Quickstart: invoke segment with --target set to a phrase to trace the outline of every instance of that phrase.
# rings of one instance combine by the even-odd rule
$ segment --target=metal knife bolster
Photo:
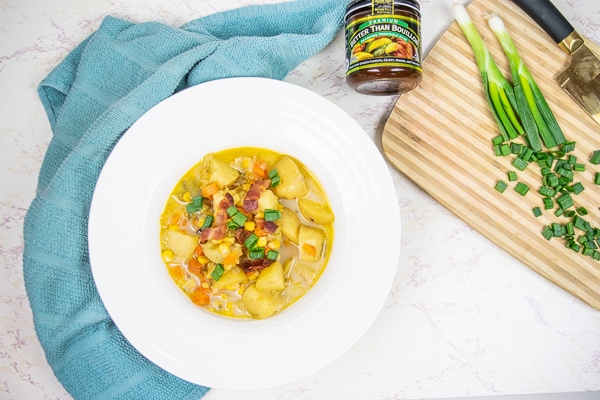
[[[564,39],[560,42],[558,44],[561,49],[568,54],[572,54],[584,44],[583,38],[574,30]]]

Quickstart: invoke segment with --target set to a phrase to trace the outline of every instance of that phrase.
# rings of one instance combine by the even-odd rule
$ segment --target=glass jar
[[[420,7],[417,0],[354,0],[348,5],[345,17],[346,63],[347,70],[346,79],[347,84],[359,93],[374,95],[389,95],[405,93],[417,87],[422,78],[420,24]]]

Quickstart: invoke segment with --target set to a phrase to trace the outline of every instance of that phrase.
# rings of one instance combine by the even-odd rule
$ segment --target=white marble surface
[[[600,391],[600,312],[580,302],[527,268],[452,215],[405,176],[392,170],[402,217],[401,257],[392,291],[378,319],[362,339],[338,361],[298,383],[256,392],[209,391],[205,400],[404,399],[509,395]],[[0,270],[0,399],[67,399],[71,398],[53,375],[34,332],[30,307],[25,293],[22,274],[22,221],[34,194],[41,161],[51,137],[50,128],[36,92],[37,84],[83,39],[97,28],[102,18],[108,14],[138,22],[153,20],[177,26],[193,19],[225,9],[268,2],[263,0],[83,0],[0,0]],[[328,98],[354,117],[378,145],[383,125],[397,98],[356,95],[344,83],[343,40],[341,34],[325,49],[299,66],[285,80],[308,88]],[[553,0],[580,32],[600,43],[600,3],[596,0]],[[422,0],[424,47],[428,50],[450,21],[450,0]]]

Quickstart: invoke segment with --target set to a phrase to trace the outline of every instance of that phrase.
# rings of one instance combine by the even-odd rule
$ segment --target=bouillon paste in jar
[[[387,95],[404,93],[416,88],[422,78],[420,24],[420,7],[417,0],[355,0],[349,4],[345,18],[346,58],[347,69],[346,82],[359,93],[375,95]]]

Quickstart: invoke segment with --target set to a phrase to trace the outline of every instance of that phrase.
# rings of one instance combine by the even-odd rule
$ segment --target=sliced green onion
[[[517,176],[516,172],[512,171],[509,171],[507,174],[508,180],[511,182],[513,182],[517,180]]]
[[[495,14],[491,14],[488,19],[488,24],[498,39],[508,59],[512,75],[517,106],[517,112],[523,124],[526,138],[531,148],[535,151],[541,151],[540,137],[546,147],[551,148],[566,142],[564,135],[544,97],[534,79],[522,60],[501,18]]]
[[[600,150],[595,150],[597,151],[594,151],[590,159],[590,162],[595,165],[596,165],[600,164]]]
[[[269,250],[266,257],[268,260],[272,260],[273,261],[277,260],[278,256],[279,256],[279,252],[274,250]]]
[[[240,227],[244,225],[247,220],[247,217],[242,213],[238,211],[238,212],[233,215],[232,217],[232,221]]]
[[[197,196],[192,198],[191,202],[186,205],[186,213],[191,214],[200,210],[203,206],[203,197],[201,196]]]
[[[259,239],[257,235],[253,233],[247,237],[244,242],[244,244],[247,249],[251,249],[255,247]]]
[[[267,221],[273,221],[278,220],[281,216],[281,212],[277,210],[269,209],[265,209],[264,212],[264,219]]]
[[[496,183],[496,184],[494,188],[499,192],[502,193],[505,191],[508,186],[504,181],[500,180]]]
[[[207,215],[201,227],[200,226],[200,230],[203,230],[208,228],[211,226],[214,219],[215,218],[211,215]]]
[[[248,256],[252,259],[259,259],[264,257],[265,253],[265,249],[261,247],[253,247],[249,252]]]
[[[231,217],[239,212],[238,209],[234,206],[232,206],[228,208],[227,209],[226,211],[228,215],[229,216]]]
[[[572,197],[567,193],[564,194],[556,198],[556,201],[560,208],[563,210],[573,206],[574,204]]]
[[[271,180],[270,186],[274,188],[280,184],[280,177],[277,170],[275,169],[273,169],[269,171],[268,175]]]
[[[522,182],[518,182],[514,189],[516,192],[523,196],[525,196],[529,190],[530,188],[526,184]]]
[[[534,216],[537,217],[541,216],[542,215],[542,211],[541,211],[540,207],[534,207],[532,210]]]
[[[553,208],[554,206],[554,202],[552,198],[550,197],[545,197],[543,200],[545,210],[549,210]]]
[[[520,158],[518,157],[514,159],[512,163],[513,166],[520,171],[524,171],[528,165],[528,163]]]
[[[222,264],[218,263],[219,264],[216,264],[215,268],[211,274],[212,279],[216,281],[218,281],[222,276],[224,272],[224,268]]]
[[[550,240],[553,236],[553,230],[549,227],[551,226],[545,226],[542,231],[542,236],[548,240]]]
[[[484,42],[471,19],[465,7],[462,4],[456,3],[453,6],[453,13],[458,24],[471,46],[478,66],[488,104],[491,112],[499,127],[504,141],[515,139],[519,135],[525,133],[521,125],[514,110],[517,105],[513,88],[501,72],[497,65],[492,58]]]
[[[594,180],[594,184],[599,185],[600,185],[600,173],[597,172],[595,175]]]

